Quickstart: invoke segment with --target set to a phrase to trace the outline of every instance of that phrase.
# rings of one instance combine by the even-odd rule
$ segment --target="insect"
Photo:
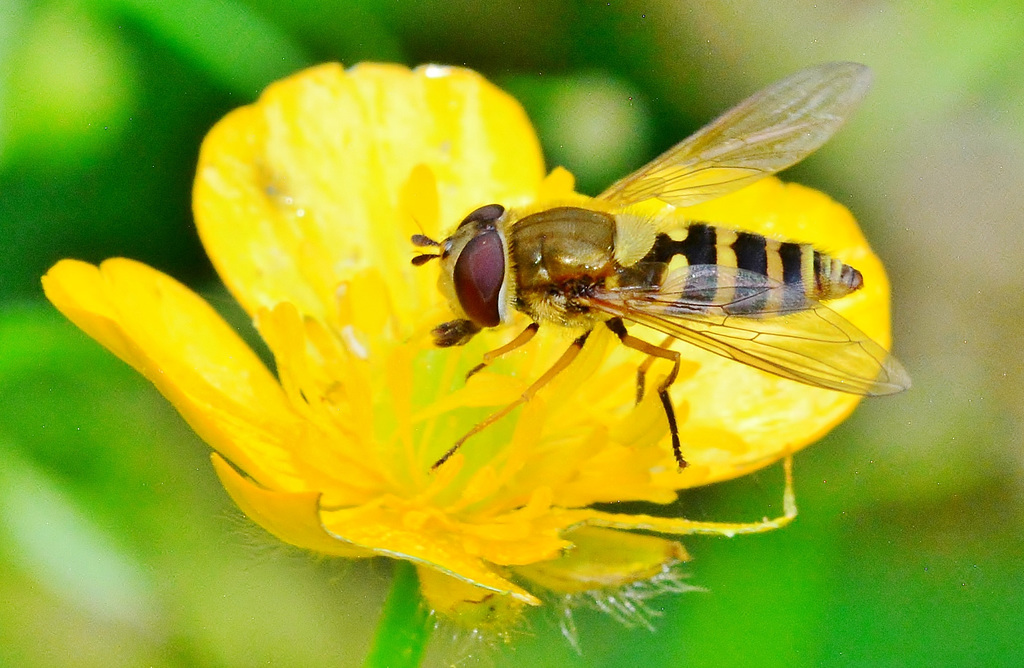
[[[432,330],[437,347],[462,346],[481,330],[509,323],[516,310],[527,314],[533,322],[507,344],[487,353],[467,378],[497,358],[527,343],[542,325],[557,325],[582,332],[555,364],[512,403],[486,418],[461,438],[433,466],[438,468],[467,440],[524,403],[573,361],[596,326],[607,326],[623,344],[648,356],[638,369],[637,402],[644,396],[645,375],[656,359],[669,360],[673,368],[657,389],[669,425],[674,456],[680,468],[686,467],[669,390],[680,369],[680,353],[668,347],[676,339],[788,379],[823,388],[862,395],[886,395],[909,388],[910,380],[903,368],[885,349],[821,302],[843,297],[863,287],[862,273],[810,245],[733,230],[697,220],[678,223],[674,234],[663,231],[659,221],[630,212],[630,206],[651,199],[683,208],[732,192],[796,163],[830,139],[868,90],[871,76],[867,67],[853,63],[831,63],[805,69],[759,92],[635,172],[621,179],[598,196],[592,207],[576,206],[516,210],[491,202],[470,212],[451,235],[439,243],[421,234],[411,238],[415,247],[436,249],[412,258],[416,266],[438,257],[441,267],[440,287],[458,316]],[[630,334],[625,323],[647,326],[668,336],[662,343],[651,343]]]

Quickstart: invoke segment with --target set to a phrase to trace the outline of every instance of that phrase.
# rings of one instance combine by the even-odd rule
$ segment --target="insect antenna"
[[[440,254],[422,254],[415,256],[411,259],[411,263],[415,266],[421,266],[426,263],[433,259],[440,257]]]
[[[440,243],[423,234],[416,234],[411,237],[412,244],[417,247],[436,247],[440,246]]]
[[[411,241],[413,245],[419,248],[432,247],[439,247],[440,243],[423,234],[416,234],[411,237]],[[440,256],[440,254],[435,254],[425,253],[413,257],[411,261],[414,266],[420,266],[431,260]]]

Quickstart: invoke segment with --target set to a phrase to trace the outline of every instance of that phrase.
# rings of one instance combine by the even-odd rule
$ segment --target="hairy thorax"
[[[564,326],[589,328],[597,318],[577,300],[615,273],[617,265],[614,258],[616,225],[614,217],[607,213],[574,207],[559,207],[529,215],[516,222],[514,234],[510,235],[510,255],[516,274],[515,306],[538,322],[555,322]]]

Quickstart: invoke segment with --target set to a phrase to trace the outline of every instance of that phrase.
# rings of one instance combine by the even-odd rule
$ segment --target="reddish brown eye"
[[[455,264],[453,275],[456,293],[460,304],[468,317],[476,324],[482,327],[493,327],[500,323],[499,306],[499,294],[504,278],[504,254],[500,238],[497,232],[492,229],[479,234],[469,241],[463,249]]]

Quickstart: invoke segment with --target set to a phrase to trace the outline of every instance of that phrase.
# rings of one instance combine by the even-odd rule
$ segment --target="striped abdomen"
[[[714,265],[738,268],[756,273],[799,290],[799,294],[814,300],[827,300],[844,296],[860,288],[863,280],[859,271],[826,254],[816,250],[809,244],[782,241],[747,232],[741,232],[702,223],[695,223],[670,234],[658,234],[654,244],[642,262],[665,263],[671,272],[680,267],[696,265]]]

